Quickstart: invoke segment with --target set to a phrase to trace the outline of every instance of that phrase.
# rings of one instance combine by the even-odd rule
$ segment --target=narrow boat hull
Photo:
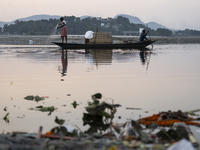
[[[150,45],[156,41],[148,41],[146,42],[131,43],[121,44],[80,44],[68,43],[64,43],[52,42],[55,44],[59,46],[64,49],[135,49],[144,48],[148,46],[149,45]]]

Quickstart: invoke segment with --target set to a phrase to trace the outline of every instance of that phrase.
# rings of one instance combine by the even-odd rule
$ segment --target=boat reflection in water
[[[90,62],[91,63],[96,66],[97,70],[100,65],[111,65],[112,63],[113,57],[114,57],[118,60],[122,61],[126,61],[128,55],[128,59],[137,58],[139,53],[140,60],[142,65],[147,65],[147,70],[149,64],[152,51],[150,49],[144,48],[146,49],[129,49],[125,50],[119,49],[120,50],[104,49],[88,49],[83,52],[80,50],[73,51],[73,52],[86,55]],[[58,69],[61,74],[62,78],[63,77],[67,75],[68,59],[68,51],[70,51],[71,50],[63,49],[62,48],[61,62],[62,66],[59,66],[59,69]]]
[[[112,63],[112,60],[114,56],[113,55],[115,54],[115,49],[114,52],[110,49],[94,49],[92,50],[88,50],[87,53],[92,55],[93,63],[94,65],[95,63],[98,67],[98,64],[101,64],[108,65]],[[118,50],[116,53],[120,55],[121,54],[122,54],[121,57],[117,59],[124,59],[122,58],[124,56],[123,54],[128,54],[132,55],[129,57],[133,57],[137,58],[138,56],[138,51],[139,53],[139,54],[141,62],[142,65],[146,65],[147,62],[147,64],[149,63],[152,51],[151,49],[146,48],[144,49],[132,49],[124,50],[120,50],[120,53]],[[123,58],[126,59],[128,58],[126,57]]]
[[[99,64],[107,65],[111,65],[112,63],[112,59],[113,53],[111,49],[93,49],[95,50],[90,50],[88,51],[91,57],[93,64],[95,64],[98,69],[98,67]]]

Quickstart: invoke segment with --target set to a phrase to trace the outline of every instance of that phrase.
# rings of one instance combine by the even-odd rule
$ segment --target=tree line
[[[111,18],[103,19],[87,17],[88,18],[80,19],[79,17],[71,16],[65,16],[64,19],[67,22],[68,34],[75,35],[83,35],[89,30],[107,32],[111,32],[113,36],[114,35],[124,35],[123,31],[139,31],[140,27],[146,29],[146,26],[142,24],[136,24],[130,23],[129,19],[121,16],[119,16],[115,19]],[[16,20],[14,24],[5,24],[3,28],[0,27],[0,33],[3,34],[8,34],[15,35],[13,34],[22,35],[51,35],[53,30],[57,25],[61,21],[58,19],[51,19],[47,20],[43,19],[42,20],[32,21],[34,20],[26,21],[22,21]],[[174,32],[168,29],[163,28],[159,28],[156,30],[149,28],[150,32],[152,36],[200,36],[200,31],[187,29]],[[59,29],[58,32],[61,32],[61,29]]]

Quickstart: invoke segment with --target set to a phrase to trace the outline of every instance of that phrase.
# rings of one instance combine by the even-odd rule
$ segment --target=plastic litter
[[[175,144],[174,144],[167,149],[168,150],[195,150],[195,149],[191,143],[187,140],[185,139],[183,139],[179,141]]]

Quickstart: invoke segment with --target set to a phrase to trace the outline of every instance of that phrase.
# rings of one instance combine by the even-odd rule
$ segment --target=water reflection
[[[112,61],[112,56],[113,54],[111,49],[105,49],[107,50],[103,49],[93,49],[95,50],[90,50],[89,52],[92,58],[94,66],[95,64],[98,69],[98,65],[101,64],[111,65]]]
[[[93,50],[87,51],[87,54],[91,54],[93,61],[93,65],[94,63],[97,67],[99,64],[110,65],[112,64],[113,54],[113,50],[109,49],[97,49]],[[130,54],[130,57],[139,57],[137,56],[138,52],[139,52],[139,55],[142,65],[149,64],[150,59],[152,51],[149,49],[132,49],[128,50],[120,50],[121,53],[119,54],[126,54],[126,55]],[[137,55],[133,55],[134,54],[135,54]]]
[[[152,52],[153,51],[147,51],[141,50],[139,53],[140,58],[142,65],[146,65],[144,64],[148,65],[146,66],[146,70],[148,70],[149,65]]]
[[[62,50],[61,61],[62,65],[61,76],[66,76],[67,74],[68,61],[67,54],[67,50]]]
[[[146,51],[144,52],[145,51],[140,51],[139,54],[141,61],[142,65],[146,65],[145,64],[147,60],[148,53]]]
[[[73,51],[65,49],[62,49],[61,52],[61,62],[62,66],[59,66],[59,73],[61,73],[61,77],[63,77],[67,75],[68,59],[68,55],[74,54],[85,56],[86,60],[87,58],[91,64],[96,66],[97,70],[100,65],[111,65],[112,63],[112,61],[116,56],[117,60],[118,60],[126,62],[127,59],[138,58],[138,54],[142,65],[146,65],[147,66],[146,69],[147,71],[149,64],[150,60],[152,51],[148,49],[134,49],[124,50],[118,49],[120,50],[104,49],[97,49],[77,50]],[[69,51],[69,54],[68,53]]]
[[[0,64],[1,68],[0,89],[1,93],[0,97],[2,114],[0,122],[1,126],[0,129],[6,131],[21,130],[30,131],[38,128],[38,126],[43,125],[46,131],[52,127],[52,121],[54,118],[52,115],[47,118],[45,113],[28,111],[27,109],[41,104],[33,104],[28,101],[23,102],[24,94],[36,94],[47,95],[51,98],[45,102],[45,106],[55,106],[60,110],[54,114],[69,121],[73,124],[76,124],[85,130],[85,128],[89,129],[92,125],[83,126],[81,120],[84,107],[86,105],[88,97],[94,92],[102,92],[105,96],[113,98],[116,103],[123,104],[123,108],[118,109],[116,116],[121,116],[121,119],[115,118],[116,122],[125,122],[127,118],[133,118],[138,119],[139,114],[143,117],[148,116],[152,113],[164,110],[191,110],[200,105],[198,99],[200,95],[198,90],[200,86],[199,81],[200,70],[198,66],[200,62],[199,55],[200,44],[194,45],[184,45],[157,45],[153,51],[148,50],[144,51],[138,50],[123,50],[119,49],[115,50],[101,50],[91,51],[87,54],[80,50],[73,50],[61,51],[60,49],[54,48],[35,47],[26,47],[20,48],[24,51],[28,51],[30,53],[17,53],[18,48],[9,46],[6,48],[1,46]],[[3,119],[7,112],[2,113],[6,105],[10,113],[8,117],[10,118],[11,124],[7,125]],[[75,100],[82,104],[78,109],[74,110],[71,104]],[[100,69],[96,70],[91,73],[88,71],[88,68],[96,67],[96,63]],[[60,83],[60,79],[63,74],[67,74],[66,82]],[[143,110],[127,110],[124,108],[133,106]],[[24,114],[27,116],[19,120],[18,116],[23,116]],[[148,72],[145,71],[147,64],[149,64]],[[72,96],[66,96],[69,92]],[[22,128],[21,124],[24,124],[25,128]],[[37,50],[42,50],[39,52],[33,52]],[[33,120],[37,117],[37,122]],[[66,105],[64,108],[62,105]]]

